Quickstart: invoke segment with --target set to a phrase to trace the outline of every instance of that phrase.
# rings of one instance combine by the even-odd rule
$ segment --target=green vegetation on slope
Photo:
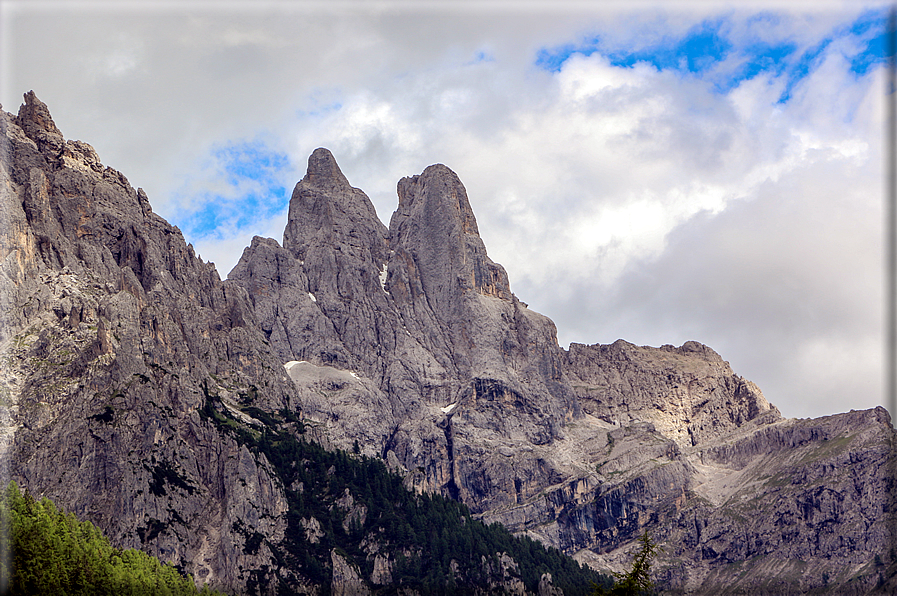
[[[565,596],[588,595],[594,585],[611,586],[611,578],[585,567],[563,553],[525,537],[515,537],[499,524],[486,525],[472,517],[466,505],[438,495],[417,494],[405,488],[401,477],[389,471],[382,460],[340,451],[329,451],[288,431],[290,424],[270,425],[261,431],[250,432],[240,423],[215,406],[215,397],[209,397],[202,414],[257,453],[263,453],[276,470],[286,490],[289,505],[287,537],[281,544],[268,544],[281,566],[292,567],[328,591],[331,577],[330,551],[334,548],[356,564],[362,577],[370,578],[375,564],[363,545],[376,545],[377,553],[395,562],[390,587],[371,586],[378,595],[397,594],[399,589],[411,588],[428,595],[470,594],[475,588],[484,588],[502,576],[500,558],[502,552],[513,558],[519,569],[509,574],[520,578],[529,592],[536,593],[542,573],[551,573],[554,586],[563,588]],[[313,518],[320,524],[323,535],[314,542],[307,540],[305,525]],[[257,548],[264,536],[247,534],[246,548]],[[350,509],[335,504],[345,497],[348,490],[353,504]],[[264,588],[262,574],[256,574],[257,582],[249,588]],[[290,586],[280,585],[281,593],[290,593]]]
[[[47,498],[37,501],[26,490],[23,495],[15,482],[11,482],[0,495],[0,524],[9,531],[0,533],[0,552],[12,552],[11,561],[0,560],[0,584],[9,588],[11,594],[67,596],[85,595],[134,596],[146,595],[165,596],[196,595],[211,596],[218,593],[204,588],[199,592],[190,577],[181,575],[178,570],[141,551],[114,548],[92,523],[78,521],[73,514],[61,511]]]
[[[650,538],[647,529],[639,540],[641,547],[639,551],[633,558],[633,562],[629,571],[625,573],[613,573],[616,579],[612,587],[596,585],[593,594],[595,596],[652,596],[655,592],[655,586],[650,577],[650,569],[655,555],[658,550],[658,545]]]

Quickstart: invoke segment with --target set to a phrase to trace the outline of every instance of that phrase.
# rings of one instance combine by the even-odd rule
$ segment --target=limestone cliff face
[[[626,425],[633,420],[653,422],[658,430],[683,445],[697,445],[725,434],[762,415],[766,419],[780,417],[779,411],[766,400],[756,385],[734,374],[729,365],[713,350],[693,340],[678,348],[668,345],[660,348],[640,347],[620,340],[610,345],[592,345],[571,344],[565,360],[566,373],[585,411],[607,422]]]
[[[488,512],[484,517],[576,554],[576,558],[605,570],[626,570],[640,534],[646,530],[665,548],[655,560],[655,576],[667,592],[689,594],[752,593],[761,594],[797,594],[819,589],[826,593],[868,593],[881,583],[893,585],[892,537],[888,525],[893,499],[893,432],[887,412],[879,408],[808,420],[756,420],[703,445],[683,448],[645,421],[619,427],[570,430],[591,454],[582,459],[594,463],[595,473],[572,478],[515,507]]]
[[[44,104],[30,92],[17,116],[0,112],[2,132],[2,256],[3,325],[0,329],[4,415],[3,461],[11,476],[37,495],[44,495],[101,527],[116,545],[141,548],[190,569],[198,579],[227,586],[241,583],[273,561],[265,543],[250,554],[238,524],[252,524],[275,542],[284,530],[285,499],[267,464],[200,416],[208,394],[274,411],[298,399],[279,358],[266,347],[243,289],[220,281],[213,265],[199,260],[178,231],[152,212],[143,190],[134,190],[122,174],[103,165],[89,144],[63,139]]]
[[[407,319],[428,307],[446,338],[450,356],[458,375],[480,380],[482,387],[474,386],[474,399],[481,400],[484,392],[497,391],[519,402],[514,413],[529,409],[528,414],[540,413],[546,423],[543,428],[527,438],[536,442],[553,438],[555,431],[552,426],[581,415],[579,405],[561,377],[561,355],[556,338],[556,329],[550,320],[527,309],[511,292],[506,271],[488,257],[464,188],[456,174],[444,165],[428,167],[421,175],[402,179],[398,185],[399,205],[390,222],[390,245],[396,258],[390,262],[388,288],[398,307],[406,312]]]
[[[296,268],[306,280],[307,296],[301,297],[326,319],[333,329],[329,334],[319,329],[293,337],[297,327],[284,321],[283,328],[290,339],[290,353],[298,360],[311,359],[349,369],[363,369],[368,375],[375,374],[382,338],[378,331],[384,322],[377,320],[377,313],[386,310],[386,300],[381,296],[379,276],[388,254],[387,230],[377,218],[373,205],[363,192],[350,186],[329,151],[319,148],[309,159],[308,173],[295,187],[290,203],[288,224],[284,234],[283,248],[295,259]]]

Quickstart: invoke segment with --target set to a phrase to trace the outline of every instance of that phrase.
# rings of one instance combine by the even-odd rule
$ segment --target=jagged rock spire
[[[319,187],[349,187],[349,183],[339,167],[332,153],[327,148],[316,148],[308,160],[308,166],[306,175],[303,179],[308,185]]]
[[[397,185],[399,204],[390,222],[390,235],[391,247],[395,252],[404,251],[414,255],[422,284],[432,303],[447,304],[455,302],[459,295],[469,290],[475,290],[481,294],[508,300],[512,297],[507,274],[502,266],[495,263],[488,257],[485,246],[479,235],[476,220],[467,197],[467,191],[454,171],[440,163],[425,169],[421,175],[402,178]]]
[[[15,122],[26,134],[29,137],[36,141],[41,132],[58,135],[62,134],[56,125],[45,103],[39,100],[33,90],[24,94],[25,103],[20,106]]]
[[[351,186],[329,150],[320,147],[309,156],[307,174],[295,187],[291,197],[287,225],[284,233],[283,246],[301,260],[305,260],[308,251],[318,249],[330,250],[338,246],[341,254],[349,254],[362,261],[370,261],[381,265],[387,258],[387,230],[377,217],[376,210],[368,197],[362,191]]]

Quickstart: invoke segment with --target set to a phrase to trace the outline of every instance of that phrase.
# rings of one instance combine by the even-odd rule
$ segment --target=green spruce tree
[[[11,482],[4,490],[0,490],[0,521],[6,531],[0,533],[0,550],[13,554],[10,560],[0,562],[0,585],[13,594],[68,596],[144,596],[189,596],[214,594],[206,588],[198,591],[191,577],[182,575],[178,570],[141,551],[115,548],[93,523],[78,521],[73,514],[59,510],[49,499],[36,500],[27,491],[21,492],[15,482]]]
[[[641,547],[633,560],[632,566],[627,573],[614,573],[615,580],[613,587],[609,589],[602,586],[595,586],[592,596],[652,596],[655,592],[655,586],[650,577],[650,570],[653,559],[658,549],[658,545],[651,539],[646,529],[640,539]]]

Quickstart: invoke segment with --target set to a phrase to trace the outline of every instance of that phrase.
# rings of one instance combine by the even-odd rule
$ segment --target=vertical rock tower
[[[399,204],[387,230],[378,219],[368,196],[349,185],[329,151],[319,148],[310,156],[307,174],[294,188],[282,248],[274,240],[254,239],[228,278],[247,289],[258,317],[276,352],[286,361],[298,361],[290,370],[306,400],[302,411],[323,421],[343,420],[329,437],[344,448],[361,435],[365,449],[412,470],[421,470],[414,478],[421,489],[443,490],[463,499],[476,509],[518,498],[514,470],[521,462],[495,460],[492,473],[483,472],[483,461],[494,459],[491,444],[550,444],[565,422],[581,416],[581,410],[562,373],[563,352],[558,346],[554,324],[528,309],[511,292],[506,271],[488,257],[462,182],[447,166],[435,165],[398,183]],[[313,397],[313,388],[321,383],[321,366],[351,372],[344,390],[353,396],[322,403]]]

